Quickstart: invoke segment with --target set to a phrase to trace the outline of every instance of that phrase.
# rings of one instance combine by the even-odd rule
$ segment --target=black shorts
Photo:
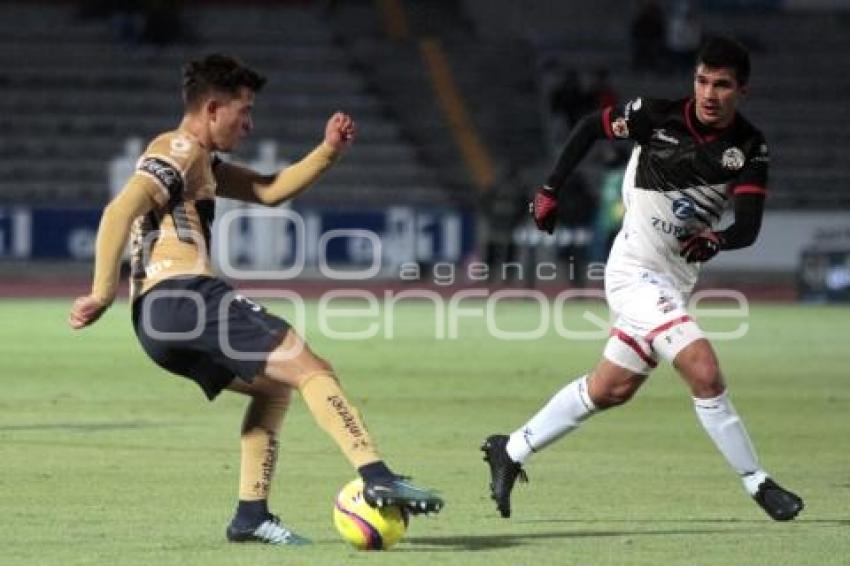
[[[249,382],[263,370],[269,354],[281,343],[290,326],[282,319],[270,314],[262,307],[240,295],[222,280],[210,277],[191,276],[171,278],[161,281],[134,301],[132,312],[134,330],[143,348],[151,359],[166,370],[191,379],[199,385],[211,401],[237,376]]]

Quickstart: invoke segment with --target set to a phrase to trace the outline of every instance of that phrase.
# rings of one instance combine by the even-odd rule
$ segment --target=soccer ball
[[[389,506],[378,509],[369,506],[363,495],[363,480],[358,478],[346,484],[337,495],[333,511],[334,523],[342,538],[359,550],[386,550],[398,542],[405,533],[408,523],[408,514],[406,510],[396,506]]]

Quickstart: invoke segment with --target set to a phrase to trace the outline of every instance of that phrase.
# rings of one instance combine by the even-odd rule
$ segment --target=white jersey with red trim
[[[762,193],[766,192],[769,155],[764,136],[738,113],[732,124],[724,130],[705,130],[696,120],[692,99],[668,100],[636,98],[621,108],[607,108],[603,113],[603,125],[609,138],[636,141],[624,178],[622,190],[626,212],[622,228],[609,257],[609,269],[622,270],[646,269],[670,277],[686,295],[696,282],[700,264],[687,262],[679,256],[680,240],[706,229],[716,230],[731,203],[730,196],[743,193]]]

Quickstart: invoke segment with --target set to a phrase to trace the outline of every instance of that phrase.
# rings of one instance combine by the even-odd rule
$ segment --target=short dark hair
[[[697,66],[701,64],[713,68],[729,68],[733,70],[737,81],[740,86],[744,86],[748,83],[750,75],[750,62],[748,50],[740,43],[730,38],[718,36],[713,36],[705,39],[698,52],[696,60]]]
[[[190,61],[183,67],[183,83],[182,88],[184,104],[189,109],[195,109],[203,98],[213,92],[221,92],[234,96],[238,96],[240,88],[246,87],[255,92],[260,92],[267,79],[243,64],[240,60],[230,56],[219,54],[210,54],[202,59]]]

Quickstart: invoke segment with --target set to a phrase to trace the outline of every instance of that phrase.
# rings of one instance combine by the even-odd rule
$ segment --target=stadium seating
[[[261,139],[276,139],[284,158],[295,159],[318,141],[326,115],[339,108],[353,113],[360,124],[359,142],[349,156],[321,182],[321,190],[306,192],[303,201],[320,203],[401,203],[470,204],[475,198],[469,175],[434,97],[415,39],[398,42],[387,38],[374,2],[355,0],[331,3],[295,2],[276,7],[267,2],[247,5],[189,3],[184,15],[192,24],[191,40],[164,47],[132,46],[119,42],[109,20],[78,20],[72,3],[3,2],[0,6],[0,140],[0,203],[100,203],[108,199],[106,164],[129,136],[147,137],[173,126],[179,117],[179,66],[188,58],[213,50],[235,53],[270,75],[271,81],[256,110],[256,132],[236,157],[251,159]],[[628,36],[629,12],[621,1],[516,3],[512,0],[469,0],[459,3],[406,1],[412,36],[434,34],[442,38],[456,81],[499,173],[510,166],[522,166],[529,183],[539,179],[551,164],[558,143],[548,135],[547,94],[555,78],[543,63],[555,59],[581,70],[606,67],[620,96],[679,96],[687,86],[687,74],[657,76],[631,70]],[[850,205],[850,161],[841,157],[850,139],[850,108],[843,99],[850,81],[837,70],[850,66],[850,25],[834,14],[704,10],[701,17],[705,31],[732,33],[753,47],[752,96],[743,109],[766,133],[773,155],[770,207],[824,209]]]
[[[419,156],[418,148],[408,139],[381,99],[370,92],[360,73],[353,69],[348,54],[335,40],[331,29],[320,10],[298,4],[281,8],[256,6],[240,7],[191,5],[184,14],[192,24],[192,41],[161,48],[144,45],[127,45],[117,42],[108,21],[80,21],[75,18],[73,4],[29,4],[21,2],[0,5],[0,82],[5,88],[0,103],[0,203],[101,203],[108,199],[107,164],[130,135],[147,138],[176,125],[182,111],[179,98],[180,66],[185,60],[212,51],[234,53],[269,75],[270,81],[256,108],[254,134],[235,157],[250,160],[255,154],[258,140],[277,139],[283,159],[297,159],[321,140],[325,120],[335,109],[351,112],[359,123],[358,143],[346,158],[321,181],[320,189],[303,195],[303,202],[335,205],[451,202],[454,198]]]
[[[850,81],[838,70],[850,66],[850,28],[847,15],[824,12],[789,12],[739,9],[703,10],[700,16],[704,32],[733,35],[752,48],[753,71],[750,100],[745,101],[742,111],[766,133],[772,152],[770,208],[801,208],[828,210],[850,206],[850,162],[843,158],[844,148],[850,140],[850,106],[844,100]],[[498,18],[498,14],[510,14],[518,8],[509,0],[466,0],[467,11],[481,33],[503,37],[513,34],[527,38],[537,49],[540,72],[539,85],[544,92],[557,79],[544,69],[544,62],[555,59],[582,71],[602,67],[609,69],[612,83],[623,99],[639,96],[683,96],[689,87],[689,76],[685,73],[662,76],[632,70],[628,34],[629,10],[618,0],[598,0],[591,3],[542,3],[511,17]]]

